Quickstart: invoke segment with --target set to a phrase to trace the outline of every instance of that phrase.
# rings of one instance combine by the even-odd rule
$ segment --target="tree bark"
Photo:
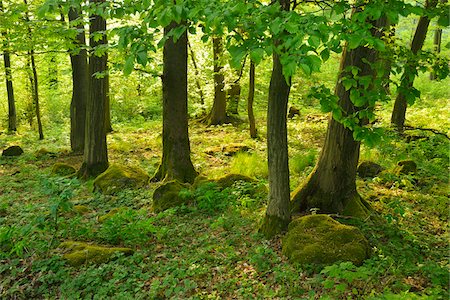
[[[402,90],[412,89],[417,70],[416,62],[411,59],[406,62],[404,72],[402,76],[400,85],[401,89],[399,89],[394,105],[393,111],[391,117],[391,122],[398,131],[402,133],[404,126],[407,106],[408,104],[406,96]],[[422,49],[427,33],[430,21],[429,17],[425,15],[420,17],[416,29],[411,45],[411,52],[415,55]],[[427,0],[425,6],[426,9],[431,9],[437,6],[438,0]]]
[[[239,102],[241,94],[241,87],[240,82],[242,71],[243,71],[244,65],[243,65],[240,70],[236,72],[238,76],[237,80],[236,80],[230,84],[230,88],[227,91],[227,114],[234,115],[236,116],[239,115]]]
[[[269,89],[267,120],[267,145],[268,161],[269,185],[268,206],[260,230],[268,239],[286,230],[291,219],[290,206],[290,189],[289,178],[288,155],[287,124],[287,109],[290,90],[290,82],[287,82],[283,74],[283,68],[281,63],[279,54],[273,53],[273,67]],[[290,4],[288,0],[279,0],[281,6],[283,10],[290,10]]]
[[[356,171],[359,158],[360,142],[354,140],[352,131],[330,117],[324,145],[320,156],[315,168],[305,184],[294,191],[292,197],[291,208],[293,212],[304,212],[317,207],[321,213],[334,213],[350,215],[357,217],[367,217],[370,207],[359,195],[356,188]],[[339,97],[339,103],[344,115],[350,115],[364,108],[355,106],[350,99],[350,93],[351,89],[346,91],[341,81],[343,77],[352,77],[351,73],[343,70],[351,66],[359,68],[358,76],[370,76],[375,79],[377,75],[370,65],[376,63],[378,55],[375,50],[360,46],[352,50],[344,49],[341,59],[340,72],[334,93]],[[376,29],[385,27],[386,18],[381,18],[374,24]],[[373,30],[372,35],[380,38],[382,30]],[[383,89],[383,87],[369,86],[369,89]]]
[[[85,147],[83,161],[79,174],[80,178],[85,178],[94,177],[105,171],[109,166],[108,159],[105,122],[106,113],[105,115],[107,91],[106,88],[107,55],[98,56],[92,53],[89,63],[89,95],[86,110]],[[92,15],[90,18],[90,46],[94,49],[99,46],[107,44],[106,34],[99,39],[94,39],[93,36],[106,30],[106,21],[101,15]],[[106,0],[90,0],[90,3],[96,5],[104,3]]]
[[[71,129],[70,134],[71,150],[76,153],[83,153],[85,144],[86,111],[86,107],[89,95],[89,71],[87,59],[87,52],[85,48],[86,44],[84,26],[82,22],[79,22],[76,26],[78,33],[74,42],[77,46],[77,50],[70,52],[70,57],[72,69],[72,98],[70,108]],[[78,9],[72,7],[69,11],[69,22],[75,22],[79,20],[80,14]]]
[[[227,121],[226,106],[226,95],[225,86],[224,75],[222,71],[223,68],[221,60],[222,60],[223,49],[222,38],[220,37],[214,37],[213,40],[213,49],[214,71],[214,100],[213,105],[211,111],[207,117],[207,125],[219,125],[224,123]]]
[[[168,38],[164,45],[163,52],[163,74],[162,78],[163,94],[163,151],[162,160],[160,165],[152,180],[156,181],[167,180],[175,180],[192,183],[197,175],[190,157],[190,147],[188,129],[188,120],[187,101],[188,97],[187,88],[187,61],[188,57],[187,50],[187,44],[188,42],[187,31],[175,43],[172,37]],[[173,29],[179,26],[177,23],[173,22],[163,29],[166,36]]]
[[[195,56],[195,54],[188,40],[188,47],[190,51],[190,55],[192,63],[194,68],[195,76],[195,81],[198,93],[199,93],[200,100],[200,104],[203,105],[204,105],[204,95],[201,84],[199,78],[200,74],[197,62]]]
[[[436,28],[434,34],[434,50],[436,54],[439,54],[441,51],[442,33],[442,28]],[[436,74],[433,72],[431,72],[430,75],[430,80],[436,80]]]
[[[250,134],[251,138],[256,138],[257,136],[257,129],[256,129],[254,113],[253,106],[254,101],[255,85],[255,66],[254,62],[250,62],[249,79],[249,88],[247,104],[247,111],[248,115],[249,125]]]

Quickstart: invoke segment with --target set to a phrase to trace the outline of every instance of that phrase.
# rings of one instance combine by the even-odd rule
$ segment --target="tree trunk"
[[[244,66],[242,66],[241,70],[237,70],[238,79],[231,83],[229,88],[227,92],[227,114],[233,115],[237,116],[240,113],[238,112],[239,106],[239,102],[241,94],[241,89],[240,80],[242,72],[242,70]]]
[[[441,51],[442,33],[442,28],[436,28],[434,34],[434,50],[436,54],[439,54]],[[436,80],[436,76],[434,72],[432,71],[430,74],[430,80]]]
[[[105,127],[106,133],[110,133],[114,131],[113,130],[111,120],[110,100],[110,78],[108,68],[108,66],[106,66],[106,78],[105,83],[106,97],[105,102],[106,100],[105,107]],[[106,56],[107,58],[107,54],[105,54]]]
[[[204,95],[199,78],[200,74],[195,56],[195,54],[188,40],[188,47],[190,51],[190,55],[192,63],[194,68],[195,76],[195,81],[198,93],[199,93],[200,100],[200,104],[203,105],[204,105]]]
[[[273,53],[273,67],[269,89],[267,120],[267,145],[268,161],[269,185],[268,206],[260,230],[268,239],[286,230],[291,219],[290,206],[290,189],[289,178],[288,155],[287,126],[287,109],[290,90],[290,82],[287,82],[283,74],[283,69],[278,53]],[[290,0],[279,0],[282,9],[288,11],[290,7]]]
[[[163,151],[162,160],[160,165],[152,180],[157,181],[174,179],[179,181],[192,183],[197,175],[190,158],[190,147],[188,130],[187,91],[187,41],[188,43],[187,31],[174,43],[172,36],[165,42],[163,50],[163,74],[162,78],[163,92]],[[173,22],[163,29],[166,36],[173,29],[179,26],[177,23]]]
[[[224,75],[222,71],[223,66],[221,60],[222,60],[223,48],[222,39],[216,36],[213,40],[213,46],[214,68],[214,99],[213,106],[210,113],[207,118],[207,125],[219,125],[224,123],[227,121],[226,108],[226,92],[224,88],[225,86]]]
[[[292,197],[291,208],[293,212],[304,212],[317,207],[321,213],[336,213],[361,217],[367,217],[370,208],[359,195],[356,188],[356,173],[359,157],[360,143],[354,140],[352,131],[330,117],[324,145],[318,163],[305,184],[295,190]],[[366,107],[357,107],[350,101],[350,93],[351,89],[346,91],[341,81],[343,77],[352,77],[352,73],[343,71],[352,66],[359,68],[358,76],[370,76],[375,79],[377,75],[370,65],[377,61],[377,51],[361,46],[352,50],[344,49],[341,59],[340,74],[336,86],[335,93],[339,98],[339,103],[344,115],[350,115]],[[386,18],[381,18],[374,24],[376,28],[383,28],[386,23]],[[376,37],[380,37],[382,30],[375,30],[371,33]],[[369,90],[383,87],[369,86]]]
[[[248,114],[249,126],[250,134],[251,138],[256,138],[257,136],[257,129],[256,129],[254,113],[253,106],[254,101],[255,85],[255,66],[254,62],[250,62],[249,79],[249,88],[247,104],[247,110]]]
[[[106,170],[109,164],[108,159],[105,122],[105,110],[107,93],[106,86],[107,56],[97,56],[92,52],[89,63],[89,95],[86,111],[85,145],[83,163],[79,172],[79,176],[83,178],[95,177]],[[107,44],[106,34],[99,39],[94,39],[93,37],[106,30],[106,20],[102,17],[98,15],[92,15],[90,19],[90,46],[93,48]],[[90,4],[102,4],[106,0],[90,0]]]
[[[86,107],[89,95],[89,72],[87,58],[87,52],[85,48],[86,43],[83,23],[79,22],[76,26],[78,33],[74,42],[78,49],[70,53],[70,57],[72,69],[72,98],[70,108],[71,129],[70,134],[71,150],[76,153],[81,153],[84,151],[85,141],[86,113]],[[78,20],[80,16],[78,9],[70,8],[68,16],[69,16],[69,22],[73,22]]]
[[[399,88],[397,97],[395,101],[393,111],[391,117],[391,122],[399,132],[402,132],[404,127],[406,111],[408,103],[405,93],[401,90],[408,90],[412,88],[417,71],[417,67],[414,60],[408,60],[405,65],[404,72],[402,76],[400,85],[401,89]],[[411,45],[411,52],[415,55],[422,49],[427,33],[430,21],[429,17],[425,15],[420,17],[416,29]],[[427,0],[425,6],[426,9],[433,9],[437,4],[438,0]]]

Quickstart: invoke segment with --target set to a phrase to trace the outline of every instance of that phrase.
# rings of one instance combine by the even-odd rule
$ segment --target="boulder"
[[[234,183],[238,181],[242,181],[250,183],[256,183],[255,179],[244,175],[238,174],[228,174],[224,176],[214,180],[221,189],[228,188],[226,187],[231,187]]]
[[[417,170],[417,165],[414,161],[410,160],[402,160],[397,163],[397,165],[394,170],[394,173],[398,175],[402,174],[406,174],[415,173]]]
[[[15,146],[11,146],[3,150],[2,155],[3,156],[8,156],[10,157],[15,156],[19,156],[23,154],[24,152],[22,148],[20,146],[14,145]]]
[[[114,255],[118,253],[122,253],[126,255],[131,255],[134,251],[129,248],[109,247],[105,247],[101,246],[88,244],[83,242],[67,241],[60,244],[58,248],[63,254],[63,258],[72,266],[80,266],[86,264],[96,264],[103,263],[107,262],[114,257]]]
[[[300,116],[300,110],[297,108],[293,106],[292,105],[289,109],[287,118],[288,117],[290,119],[294,118],[296,116]]]
[[[62,176],[66,176],[71,175],[76,173],[76,169],[74,166],[64,163],[56,163],[52,166],[51,173],[51,174],[56,175]]]
[[[137,167],[122,166],[116,165],[111,165],[108,169],[97,177],[94,181],[94,190],[106,194],[114,194],[124,189],[135,188],[140,188],[145,186],[148,182],[150,178],[148,174],[143,170]]]
[[[328,265],[340,261],[349,261],[357,265],[361,265],[364,260],[369,257],[370,249],[368,242],[359,229],[355,227],[341,224],[330,217],[326,215],[317,214],[302,217],[292,221],[288,228],[288,231],[282,242],[282,251],[291,261],[303,264],[311,264]]]
[[[58,155],[56,153],[52,152],[45,148],[42,148],[35,152],[36,159],[37,158],[50,157],[54,158]]]
[[[180,206],[186,202],[186,199],[182,198],[179,194],[181,190],[185,188],[180,182],[173,180],[175,181],[170,181],[162,184],[154,191],[152,208],[155,213],[160,212],[170,208]]]
[[[357,174],[362,178],[373,178],[377,176],[378,174],[384,170],[384,168],[380,165],[374,162],[368,161],[364,161],[359,164],[357,171]]]

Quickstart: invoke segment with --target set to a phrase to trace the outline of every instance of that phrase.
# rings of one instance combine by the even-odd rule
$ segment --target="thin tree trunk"
[[[220,37],[214,37],[213,40],[213,46],[214,68],[214,100],[212,109],[207,118],[207,125],[219,125],[224,123],[227,121],[226,108],[226,97],[224,75],[222,71],[223,68],[221,60],[222,60],[223,49],[222,38]]]
[[[196,60],[194,51],[193,50],[188,40],[188,47],[190,51],[190,55],[192,63],[194,67],[195,79],[196,86],[200,97],[200,104],[203,105],[204,105],[204,95],[201,84],[199,78],[200,74]]]
[[[188,51],[187,46],[188,40],[186,31],[174,44],[173,37],[168,38],[164,45],[163,52],[163,74],[162,78],[163,92],[163,149],[162,160],[160,165],[152,180],[154,181],[169,180],[177,180],[192,183],[197,175],[190,157],[190,147],[188,129],[188,119],[187,102],[188,98],[187,87],[187,69]],[[163,29],[166,36],[172,29],[177,28],[180,24],[173,22]]]
[[[250,62],[249,79],[249,88],[247,104],[247,110],[248,114],[249,126],[250,134],[251,138],[256,138],[257,136],[257,131],[255,123],[254,111],[253,108],[255,89],[255,66],[254,62]]]
[[[268,239],[286,230],[291,219],[290,206],[290,191],[288,157],[287,122],[287,109],[290,90],[290,82],[287,82],[283,74],[283,69],[278,53],[273,53],[273,67],[269,89],[267,120],[267,145],[268,161],[269,185],[268,206],[260,230]],[[279,0],[282,9],[287,11],[291,8],[289,0]]]
[[[367,217],[370,208],[359,195],[356,188],[356,176],[357,164],[359,159],[360,143],[354,140],[352,131],[330,117],[325,142],[320,156],[315,168],[305,184],[296,189],[293,194],[291,207],[294,212],[304,212],[317,207],[321,213],[336,213],[350,215],[357,217]],[[375,80],[377,74],[371,67],[377,60],[378,56],[376,50],[360,46],[353,50],[344,49],[341,59],[340,74],[336,86],[335,93],[339,98],[339,104],[343,111],[344,115],[350,115],[364,108],[355,106],[350,99],[350,90],[345,90],[342,81],[342,77],[352,77],[351,73],[345,70],[352,66],[359,69],[358,77],[370,76]],[[374,28],[384,28],[387,20],[383,17],[376,21]],[[382,30],[375,30],[371,33],[376,37],[380,37]],[[369,86],[369,89],[383,88],[375,86]]]
[[[78,49],[70,53],[70,57],[72,69],[72,97],[70,109],[71,126],[70,137],[72,151],[76,153],[81,153],[84,151],[85,141],[86,113],[86,107],[89,95],[89,71],[87,59],[87,52],[85,48],[86,44],[84,26],[81,20],[76,26],[78,33],[74,42]],[[72,7],[69,11],[69,22],[75,22],[79,21],[80,14],[78,10]]]
[[[439,54],[441,51],[442,33],[442,28],[436,28],[434,34],[434,50],[436,54]],[[430,74],[430,80],[436,80],[436,74],[432,71]]]
[[[109,167],[106,136],[105,119],[106,99],[107,95],[106,86],[106,76],[97,76],[96,74],[104,74],[107,70],[107,55],[97,56],[93,53],[90,58],[89,65],[89,95],[86,112],[85,145],[83,163],[79,172],[79,176],[83,178],[87,178],[96,176],[105,171]],[[99,39],[94,39],[95,35],[106,30],[106,20],[102,17],[98,15],[92,15],[90,18],[90,46],[93,48],[107,44],[106,34]],[[106,0],[90,0],[90,4],[102,4]]]
[[[105,125],[106,133],[110,133],[114,131],[113,130],[111,120],[110,100],[110,76],[108,72],[108,66],[106,66],[106,72],[107,72],[106,76],[105,85],[106,94],[105,113]],[[106,54],[105,54],[106,56],[108,55]]]
[[[399,132],[402,132],[404,127],[406,111],[408,103],[406,95],[403,91],[411,89],[413,86],[414,80],[417,73],[417,68],[416,63],[412,60],[408,60],[406,63],[404,72],[402,76],[400,86],[397,97],[395,101],[393,111],[391,117],[391,122]],[[426,15],[420,17],[416,29],[411,45],[411,52],[415,55],[422,49],[427,33],[430,21],[429,17]],[[438,0],[427,0],[425,6],[426,9],[432,9],[436,7]]]
[[[230,84],[230,88],[227,91],[227,114],[236,115],[236,117],[239,113],[239,102],[241,94],[241,88],[240,81],[244,65],[243,65],[240,70],[237,71],[238,79],[233,82]]]

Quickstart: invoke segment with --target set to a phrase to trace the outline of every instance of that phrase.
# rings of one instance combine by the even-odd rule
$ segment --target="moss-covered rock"
[[[75,174],[77,170],[76,169],[74,166],[64,163],[62,163],[58,162],[60,163],[56,163],[52,166],[51,173],[51,174],[61,176],[66,176],[70,175]]]
[[[368,203],[358,194],[356,194],[352,197],[348,198],[347,202],[345,204],[342,214],[346,216],[350,216],[362,219],[365,219],[371,215],[372,209],[369,203]]]
[[[42,149],[37,150],[34,154],[36,158],[51,157],[55,157],[57,156],[56,153],[52,152],[45,148],[40,148]]]
[[[310,215],[293,220],[288,228],[288,232],[283,240],[283,244],[282,251],[291,261],[303,264],[314,264],[325,265],[332,264],[339,261],[350,261],[356,265],[360,265],[369,256],[370,250],[368,242],[358,228],[352,226],[344,225],[334,220],[330,217],[326,215]]]
[[[2,155],[2,156],[6,156],[10,157],[15,156],[19,156],[23,154],[24,152],[22,148],[20,146],[14,145],[15,146],[11,146],[3,150]]]
[[[394,169],[394,173],[398,175],[402,174],[406,174],[415,173],[417,170],[417,165],[414,161],[410,160],[404,160],[398,162],[396,168]]]
[[[105,222],[106,221],[111,218],[118,213],[126,209],[126,207],[118,207],[120,208],[115,208],[110,210],[109,212],[104,215],[98,217],[98,222],[101,223]]]
[[[233,143],[229,144],[226,144],[226,145],[210,147],[205,150],[205,153],[209,155],[216,155],[220,153],[221,153],[227,156],[232,156],[240,152],[248,152],[250,149],[250,147],[244,144],[238,143]]]
[[[148,182],[150,178],[148,174],[143,170],[137,167],[122,166],[116,165],[111,165],[108,169],[97,177],[94,181],[94,190],[106,194],[114,194],[124,189],[135,188],[139,188],[145,186]]]
[[[169,181],[161,185],[154,191],[153,198],[152,210],[155,212],[160,212],[165,210],[169,208],[180,206],[187,201],[179,195],[181,190],[185,188],[180,182],[176,181]]]
[[[134,251],[129,248],[109,247],[105,247],[101,246],[88,244],[83,242],[67,241],[60,244],[58,248],[63,254],[63,258],[72,266],[80,266],[84,264],[95,264],[108,262],[114,255],[118,253],[122,253],[126,255],[131,255]]]
[[[380,165],[374,162],[368,161],[364,161],[359,164],[357,171],[357,174],[362,178],[371,178],[375,177],[381,172],[385,169]]]
[[[224,188],[231,187],[234,183],[238,181],[242,181],[250,183],[256,183],[255,179],[244,175],[238,174],[228,174],[224,176],[214,180],[220,188]]]
[[[73,207],[73,211],[76,213],[81,215],[89,213],[91,210],[90,208],[84,205],[74,205]]]

